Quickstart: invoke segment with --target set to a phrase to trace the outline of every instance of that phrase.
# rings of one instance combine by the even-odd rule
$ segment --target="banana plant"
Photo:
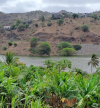
[[[76,86],[78,88],[78,92],[77,97],[79,101],[77,105],[77,108],[88,108],[89,107],[89,103],[93,100],[92,96],[95,95],[99,94],[98,93],[99,90],[100,92],[100,83],[99,85],[97,77],[98,76],[94,75],[88,79],[87,80],[80,75],[79,76],[75,78]]]

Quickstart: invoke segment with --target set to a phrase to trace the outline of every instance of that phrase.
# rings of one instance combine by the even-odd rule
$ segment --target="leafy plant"
[[[49,43],[45,42],[43,42],[39,44],[37,48],[37,50],[39,54],[40,55],[42,55],[40,56],[47,54],[45,55],[50,55],[51,48]]]
[[[4,52],[6,49],[7,51],[7,47],[3,47]]]
[[[8,43],[9,46],[12,46],[12,42],[10,40]]]
[[[35,47],[38,41],[39,40],[35,37],[34,36],[31,40],[30,45],[31,43],[31,47]]]
[[[17,45],[17,43],[14,43],[15,48]]]
[[[63,41],[61,42],[60,43],[57,47],[60,49],[67,48],[72,48],[73,46],[68,42]]]
[[[83,33],[84,32],[88,32],[89,30],[89,26],[87,25],[83,25],[82,28]]]

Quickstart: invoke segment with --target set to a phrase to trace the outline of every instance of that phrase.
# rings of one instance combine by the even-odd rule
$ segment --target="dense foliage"
[[[5,65],[4,63],[0,62],[0,108],[51,108],[70,108],[68,107],[75,108],[100,108],[100,68],[98,68],[96,73],[92,75],[85,74],[82,70],[78,69],[74,69],[73,71],[64,72],[65,68],[71,68],[71,63],[69,60],[65,59],[60,61],[54,62],[50,60],[47,60],[43,63],[48,66],[46,67],[36,67],[32,65],[28,67],[24,65],[20,66],[21,65],[14,66],[14,64]]]
[[[73,19],[78,18],[78,14],[74,13],[73,12],[72,17],[75,18]]]
[[[75,44],[77,45],[73,45],[73,46],[75,50],[79,50],[83,47],[79,44]]]
[[[63,24],[64,20],[62,19],[58,19],[57,22],[59,26]]]
[[[87,25],[83,25],[82,28],[83,33],[84,32],[88,32],[89,30],[89,26]]]
[[[31,47],[35,47],[38,41],[39,40],[35,37],[34,36],[31,40],[30,45],[31,43]]]
[[[75,55],[76,54],[76,50],[72,48],[64,48],[60,51],[60,55],[64,56],[68,56]]]
[[[60,49],[67,48],[72,48],[73,46],[68,42],[63,41],[61,42],[60,43],[57,47]]]
[[[40,56],[45,55],[50,55],[51,48],[49,43],[45,42],[41,42],[38,46],[37,50],[39,55],[42,55]]]

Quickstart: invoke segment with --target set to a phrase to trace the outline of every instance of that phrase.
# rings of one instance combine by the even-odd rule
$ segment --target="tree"
[[[98,14],[93,14],[92,17],[93,18],[96,20],[99,19],[97,15]]]
[[[25,25],[20,23],[18,26],[18,30],[21,31],[23,31],[25,29]]]
[[[30,45],[31,43],[31,47],[35,47],[38,41],[39,40],[35,37],[34,36],[31,40]]]
[[[91,63],[91,73],[92,71],[92,67],[95,67],[96,69],[96,66],[99,66],[99,60],[97,59],[99,59],[96,54],[92,54],[91,59],[88,63],[89,66]]]
[[[75,48],[73,49],[78,50],[79,50],[83,47],[81,45],[77,44],[72,46]]]
[[[72,17],[75,18],[73,19],[78,18],[78,14],[74,14],[76,13],[72,14]]]
[[[68,42],[63,41],[57,46],[59,49],[68,48],[73,48],[73,46]]]
[[[88,32],[89,30],[89,26],[87,25],[83,25],[82,28],[83,33],[84,32]]]
[[[18,26],[22,21],[18,19],[17,18],[16,25]]]
[[[39,44],[37,49],[39,54],[40,55],[42,55],[40,56],[47,54],[45,55],[50,55],[51,48],[49,43],[45,42],[43,42]]]
[[[76,54],[76,50],[72,48],[64,48],[60,51],[60,55],[65,56],[70,56]]]
[[[43,15],[39,17],[39,21],[40,19],[43,23],[45,21],[45,17]]]
[[[63,19],[59,19],[58,21],[57,19],[57,22],[59,26],[63,24],[64,20],[63,22]]]

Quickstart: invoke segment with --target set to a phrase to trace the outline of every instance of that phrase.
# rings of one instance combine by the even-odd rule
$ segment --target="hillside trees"
[[[63,19],[58,19],[57,22],[59,26],[63,24],[64,20],[63,22]]]
[[[45,17],[43,15],[39,17],[39,21],[40,19],[43,23],[45,21]]]
[[[38,41],[39,40],[35,37],[34,36],[31,40],[30,45],[31,43],[31,47],[35,47]]]
[[[73,19],[78,18],[78,14],[74,13],[75,14],[72,14]]]
[[[50,55],[51,48],[49,43],[45,42],[43,42],[39,44],[37,48],[39,55],[42,55],[40,56],[47,54],[45,55]]]
[[[93,13],[92,18],[96,20],[99,19],[97,15],[98,14],[94,14]]]
[[[89,30],[89,26],[88,25],[84,25],[81,27],[83,32],[88,32]]]

